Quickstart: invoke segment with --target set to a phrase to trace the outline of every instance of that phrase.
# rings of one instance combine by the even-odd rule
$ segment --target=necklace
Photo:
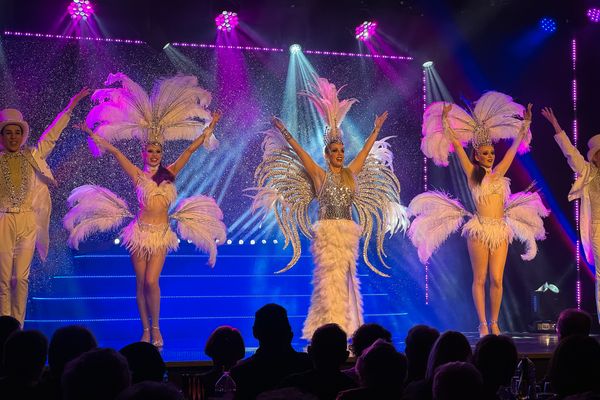
[[[28,163],[21,150],[17,152],[5,153],[0,157],[0,167],[6,186],[9,190],[9,199],[13,207],[18,207],[22,205],[27,194],[27,191],[29,187],[29,182],[30,176],[27,166]],[[8,164],[8,159],[18,159],[20,164],[21,180],[18,191],[13,182]]]

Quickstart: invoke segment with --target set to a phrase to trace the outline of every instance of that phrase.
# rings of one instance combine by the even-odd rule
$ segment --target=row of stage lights
[[[280,242],[276,239],[270,240],[263,239],[259,241],[257,240],[252,239],[247,242],[251,245],[255,245],[260,242],[262,245],[266,245],[270,243],[276,245]],[[113,241],[114,245],[120,245],[121,243],[121,239],[116,237]],[[237,241],[238,246],[239,245],[244,245],[246,242],[242,239],[241,239]],[[224,243],[228,245],[233,245],[233,240],[229,239]],[[191,240],[187,240],[188,245],[189,244],[193,243],[192,242]],[[178,239],[178,243],[181,243],[181,239]],[[219,242],[218,238],[215,242],[215,243],[219,243]]]

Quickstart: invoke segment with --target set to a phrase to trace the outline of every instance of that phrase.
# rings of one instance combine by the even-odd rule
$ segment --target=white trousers
[[[21,213],[0,213],[0,314],[13,316],[23,325],[26,310],[30,267],[35,249],[36,231],[35,216],[33,212],[23,212]]]
[[[596,302],[598,317],[600,321],[600,221],[592,221],[591,237],[591,241],[594,258],[595,267],[596,287]]]

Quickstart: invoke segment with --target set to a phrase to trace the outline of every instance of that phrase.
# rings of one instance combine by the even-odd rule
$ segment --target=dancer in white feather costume
[[[526,110],[505,94],[490,91],[481,97],[471,114],[453,104],[433,103],[424,113],[422,151],[439,166],[448,166],[448,153],[454,151],[467,178],[472,197],[476,207],[475,214],[471,214],[457,201],[440,192],[426,192],[415,197],[408,208],[415,217],[409,230],[409,237],[417,248],[420,261],[425,263],[450,234],[460,229],[467,217],[461,233],[466,238],[473,271],[472,293],[479,320],[479,332],[482,337],[489,333],[499,334],[498,319],[503,290],[502,279],[509,245],[515,237],[526,244],[526,252],[521,256],[525,260],[532,260],[537,252],[536,240],[545,239],[542,217],[548,216],[548,212],[536,191],[510,194],[510,181],[505,175],[518,151],[527,151],[531,137],[529,127],[531,120],[531,103]],[[494,167],[495,154],[493,142],[511,137],[514,141],[502,160]],[[488,274],[490,278],[490,319],[488,327],[485,304],[485,284]],[[474,145],[473,160],[469,158],[463,147],[470,142]]]
[[[122,231],[123,242],[130,252],[136,276],[136,297],[143,328],[142,341],[151,342],[158,347],[164,345],[159,326],[160,304],[159,278],[167,253],[178,248],[177,236],[170,226],[170,219],[176,221],[177,231],[181,237],[194,243],[198,249],[209,253],[209,266],[215,266],[217,244],[226,240],[226,229],[222,221],[222,213],[214,199],[204,196],[195,196],[182,200],[170,215],[169,210],[176,200],[175,176],[187,163],[194,152],[203,144],[213,147],[216,141],[211,135],[221,113],[209,114],[205,107],[210,103],[210,94],[198,86],[195,76],[179,76],[159,81],[150,96],[124,74],[111,74],[106,84],[121,83],[120,87],[97,90],[92,98],[99,102],[89,113],[86,124],[82,124],[80,128],[89,133],[94,151],[109,151],[134,183],[139,205],[139,213],[134,217],[123,200],[107,189],[90,184],[74,189],[68,200],[71,208],[64,219],[64,225],[69,231],[69,245],[75,248],[92,233],[117,229],[127,218],[134,218]],[[138,168],[110,142],[129,138],[139,139],[143,145],[143,169]],[[193,141],[174,163],[166,167],[161,164],[164,141],[188,139]],[[95,126],[94,133],[88,126]]]
[[[393,157],[386,138],[376,141],[381,128],[387,117],[387,111],[376,118],[373,130],[362,149],[346,168],[344,164],[344,147],[340,125],[355,99],[339,101],[336,87],[323,78],[318,78],[311,92],[301,93],[309,97],[326,124],[324,155],[328,168],[321,168],[292,136],[280,120],[274,118],[273,122],[278,131],[268,131],[263,142],[263,160],[256,170],[257,193],[254,197],[253,210],[261,209],[265,214],[273,210],[286,239],[286,246],[291,242],[294,252],[292,260],[281,272],[289,270],[297,261],[301,252],[298,228],[306,236],[313,239],[311,249],[314,259],[313,290],[310,306],[303,330],[303,338],[310,339],[317,328],[327,323],[337,323],[347,332],[352,332],[362,324],[362,302],[356,270],[360,236],[364,236],[363,256],[366,264],[376,273],[382,276],[389,276],[374,267],[367,257],[367,248],[375,227],[378,256],[384,266],[383,240],[386,232],[394,233],[408,228],[408,220],[405,208],[400,203],[400,185],[392,170]],[[307,207],[316,197],[319,207],[318,221],[311,226]],[[355,223],[352,218],[352,207],[357,211],[359,222]]]

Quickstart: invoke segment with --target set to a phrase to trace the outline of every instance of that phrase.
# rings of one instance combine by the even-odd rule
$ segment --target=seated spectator
[[[0,379],[0,396],[4,399],[32,399],[40,397],[38,391],[38,385],[46,362],[48,341],[45,336],[39,331],[21,331],[17,330],[8,337],[4,345],[4,358],[3,362],[6,375]]]
[[[4,316],[0,316],[0,378],[5,376],[5,371],[3,365],[3,351],[4,345],[9,336],[14,332],[20,330],[20,325],[19,321],[15,318],[11,316],[6,315]]]
[[[497,399],[497,393],[500,388],[509,386],[517,368],[518,358],[518,354],[517,349],[513,341],[510,337],[506,336],[487,335],[477,343],[473,357],[473,362],[475,366],[481,374],[483,381],[483,386],[484,394],[482,398],[493,400]]]
[[[408,331],[405,341],[405,353],[408,360],[408,365],[407,384],[411,382],[420,380],[425,377],[429,355],[434,344],[440,335],[439,331],[426,325],[416,325]]]
[[[253,327],[253,335],[259,341],[259,346],[254,355],[240,362],[231,369],[231,375],[237,386],[236,399],[254,399],[259,393],[276,388],[283,378],[294,373],[306,371],[311,368],[311,361],[306,353],[296,352],[291,345],[293,334],[290,326],[285,308],[276,304],[266,304],[255,313],[255,321]]]
[[[204,351],[206,355],[212,359],[213,366],[209,371],[199,375],[200,385],[205,399],[214,396],[214,392],[215,384],[222,375],[224,371],[228,371],[240,360],[245,357],[245,345],[240,331],[230,326],[221,326],[214,330],[206,342]]]
[[[357,369],[360,377],[361,387],[356,389],[351,389],[340,393],[337,399],[346,400],[394,399],[401,398],[404,387],[404,383],[407,372],[407,358],[401,353],[397,351],[391,343],[388,343],[379,338],[374,344],[364,351],[357,361]]]
[[[340,371],[340,367],[347,359],[349,354],[347,350],[347,337],[345,332],[336,324],[327,324],[318,328],[314,333],[312,337],[311,343],[308,348],[308,352],[313,364],[313,369],[304,372],[291,375],[285,378],[280,385],[282,387],[295,387],[299,389],[303,392],[313,394],[320,400],[334,400],[340,391],[348,390],[356,386],[352,379]]]
[[[44,394],[45,400],[62,400],[61,384],[61,380],[64,369],[67,363],[82,354],[90,350],[97,348],[97,343],[95,338],[91,332],[86,327],[72,325],[59,328],[54,333],[50,341],[48,352],[48,359],[49,373],[41,384],[40,389]]]
[[[549,366],[548,377],[554,392],[558,394],[560,399],[567,396],[591,392],[598,393],[600,389],[600,344],[592,337],[580,335],[572,335],[562,340],[555,350]]]
[[[85,353],[71,361],[65,367],[62,379],[63,400],[111,400],[115,399],[117,395],[125,389],[130,386],[131,377],[126,359],[120,354],[112,349],[108,349],[98,348]]]
[[[479,400],[483,398],[483,382],[482,377],[478,370],[471,364],[463,362],[450,362],[439,367],[436,371],[433,381],[433,400]]]
[[[166,365],[158,349],[150,343],[144,342],[135,342],[122,348],[119,353],[125,357],[127,361],[131,375],[131,383],[135,384],[146,381],[162,382],[166,373]]]
[[[434,344],[430,353],[424,379],[413,382],[407,385],[404,396],[405,400],[432,400],[432,387],[435,370],[440,366],[449,362],[458,361],[465,362],[470,361],[472,353],[470,345],[466,337],[462,333],[454,331],[447,331],[440,336]]]
[[[143,381],[127,388],[117,396],[116,400],[183,400],[185,399],[182,393],[172,385],[167,383],[161,383],[153,381]]]
[[[364,350],[373,344],[379,338],[391,343],[392,337],[390,332],[379,324],[370,323],[361,325],[354,333],[351,340],[350,348],[355,358],[358,359]],[[353,379],[353,380],[357,386],[359,383],[359,378],[356,369],[356,365],[343,371],[346,375]]]
[[[571,335],[582,335],[589,336],[591,329],[592,318],[586,311],[571,308],[562,311],[559,316],[556,327],[556,332],[557,332],[559,341]]]

